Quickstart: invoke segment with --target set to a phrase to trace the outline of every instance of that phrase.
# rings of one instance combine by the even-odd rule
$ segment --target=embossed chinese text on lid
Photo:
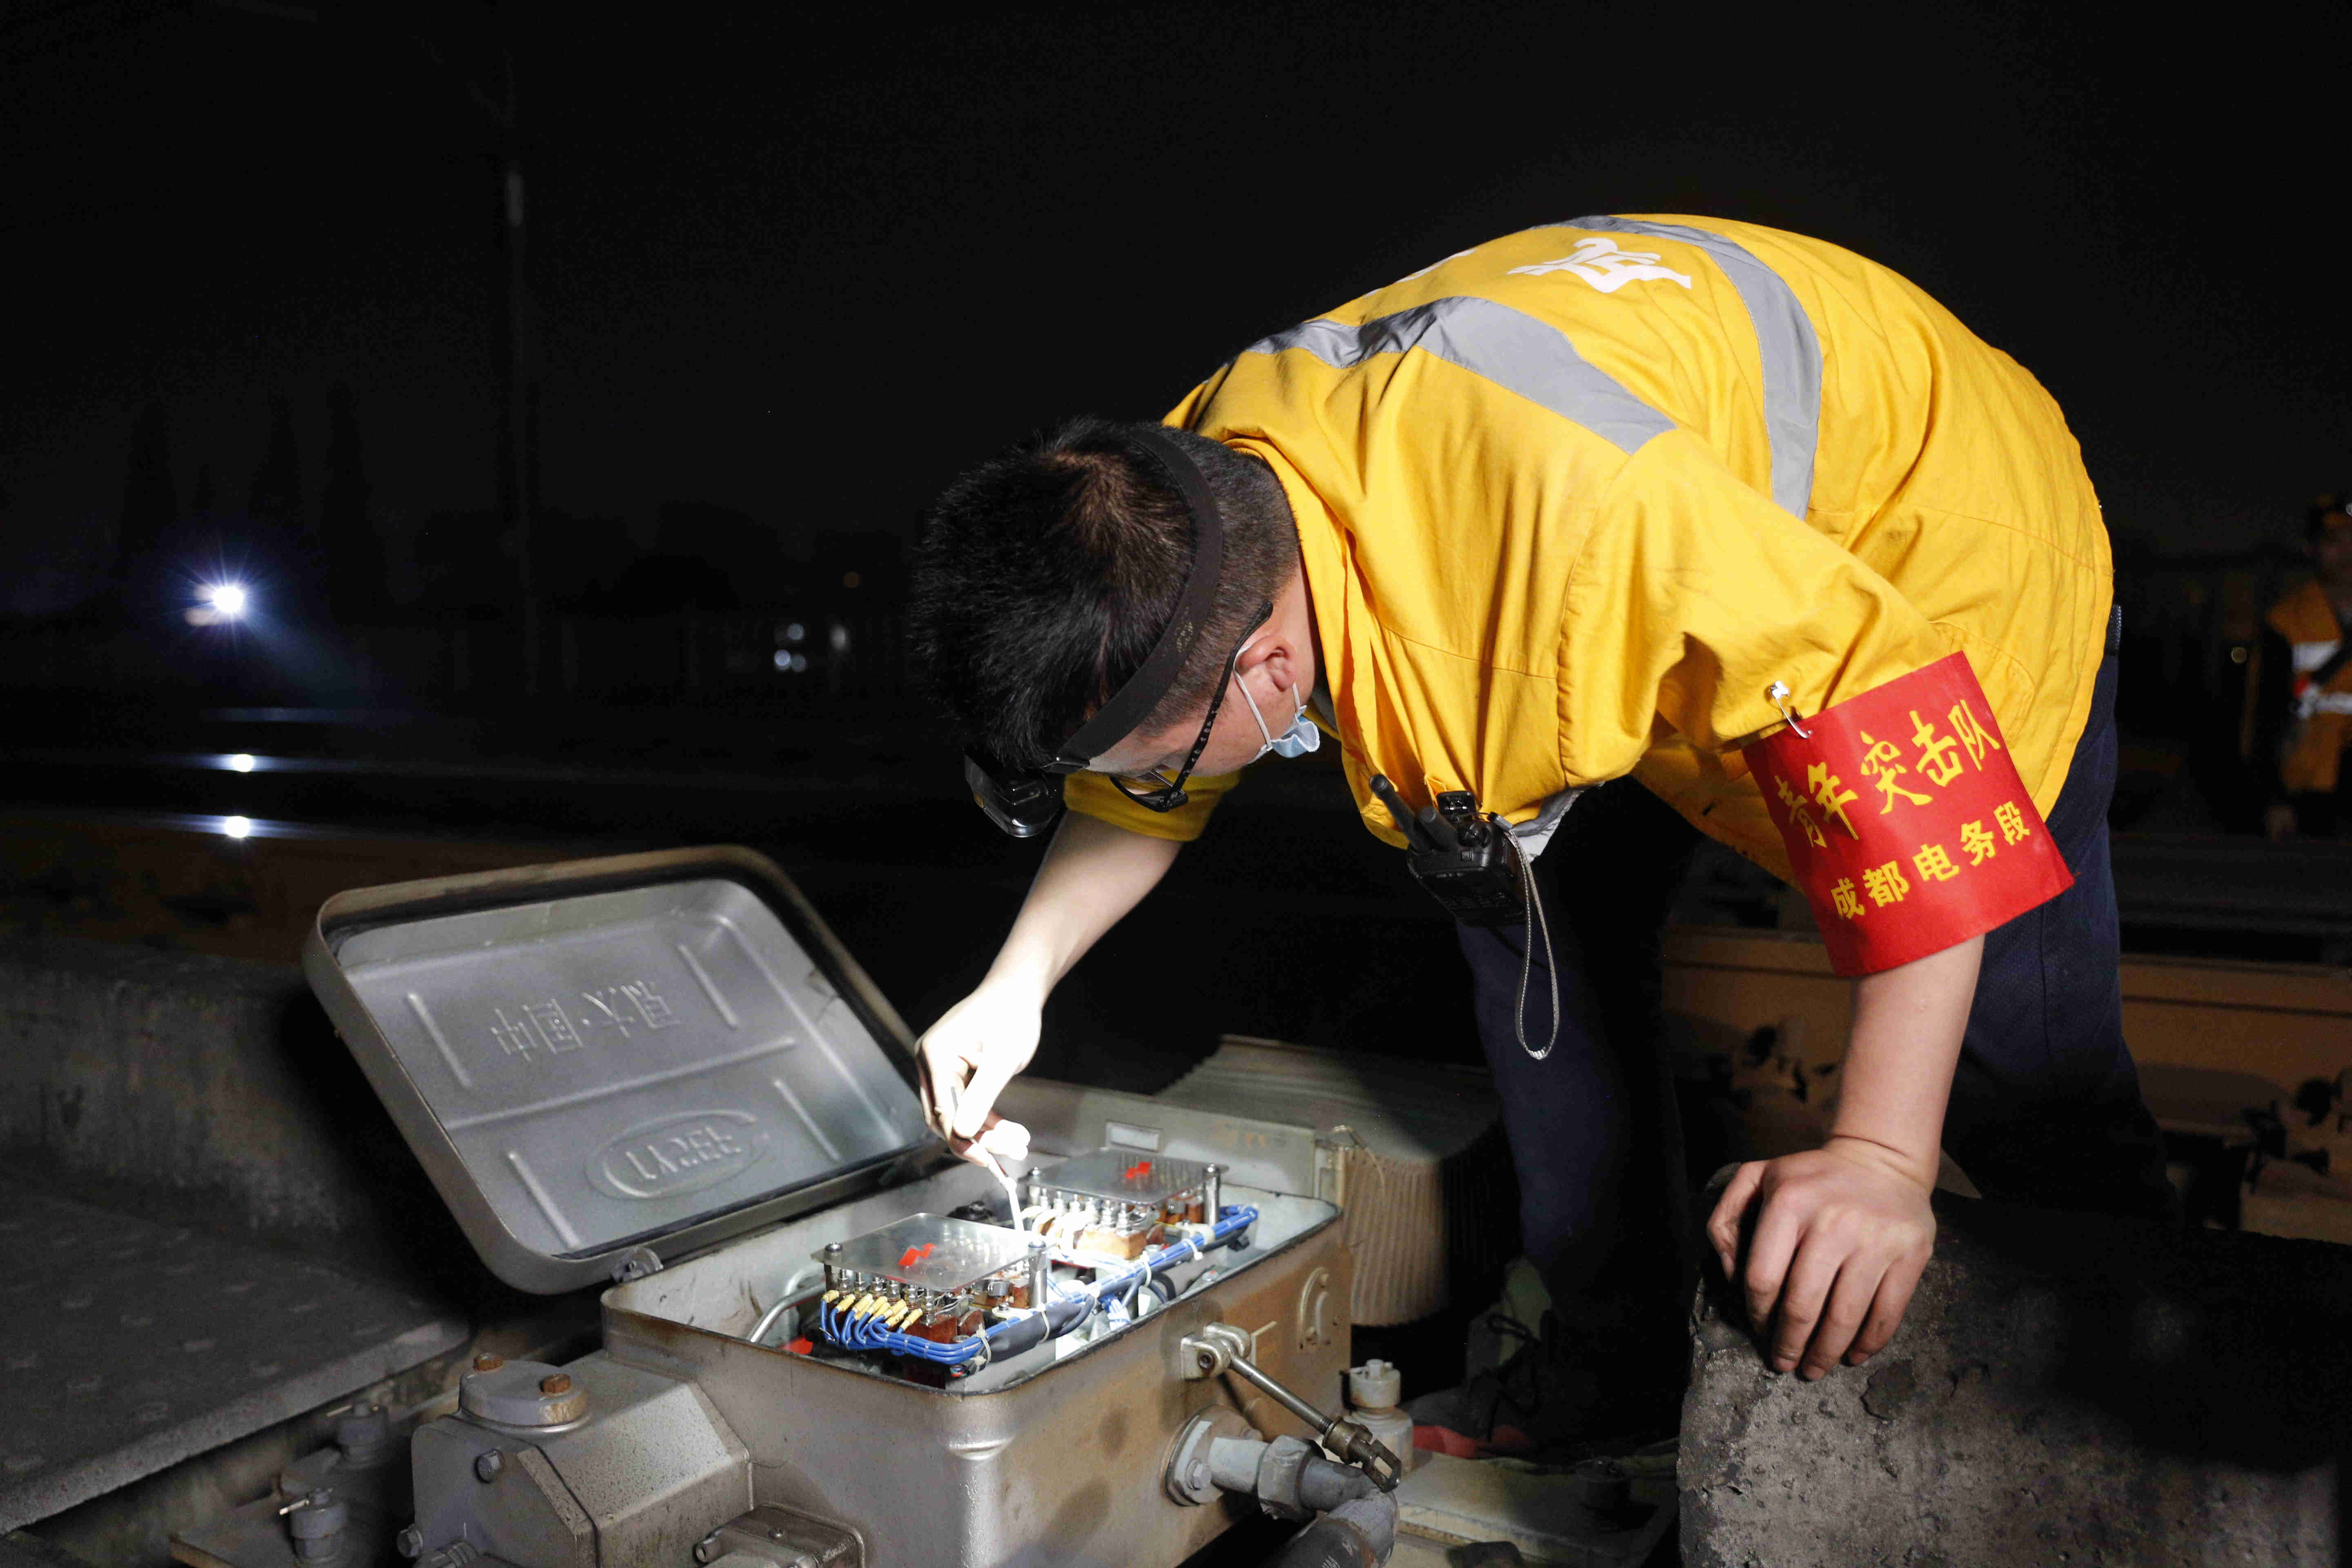
[[[304,957],[313,986],[478,1250],[499,1276],[524,1289],[558,1289],[605,1277],[614,1258],[647,1243],[669,1256],[888,1179],[897,1161],[934,1142],[895,1051],[905,1043],[904,1027],[779,869],[744,850],[711,849],[576,863],[340,894],[322,910]]]

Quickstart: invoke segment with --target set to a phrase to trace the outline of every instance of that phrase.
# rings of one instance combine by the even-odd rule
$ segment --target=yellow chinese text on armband
[[[1840,974],[1857,975],[1890,969],[1987,931],[2067,889],[2074,880],[2018,774],[1988,703],[1964,656],[1955,654],[1802,721],[1744,750]]]

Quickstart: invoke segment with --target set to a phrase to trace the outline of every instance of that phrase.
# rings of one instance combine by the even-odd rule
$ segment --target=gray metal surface
[[[824,1247],[811,1256],[818,1262],[932,1290],[953,1291],[1027,1259],[1028,1237],[1014,1229],[919,1213],[842,1242],[838,1253]]]
[[[773,1505],[763,1505],[730,1522],[696,1548],[696,1561],[709,1563],[711,1568],[746,1568],[755,1564],[776,1568],[858,1568],[864,1555],[853,1532]]]
[[[1060,1163],[1035,1173],[1033,1179],[1040,1188],[1132,1204],[1157,1205],[1180,1193],[1199,1190],[1208,1178],[1205,1163],[1148,1152],[1107,1149],[1075,1155]]]
[[[607,1352],[614,1357],[695,1380],[751,1452],[755,1497],[855,1528],[872,1568],[1174,1568],[1247,1511],[1231,1501],[1188,1508],[1169,1499],[1162,1481],[1170,1448],[1193,1416],[1221,1408],[1266,1434],[1302,1431],[1288,1411],[1238,1378],[1185,1379],[1180,1342],[1212,1321],[1234,1323],[1254,1338],[1255,1363],[1309,1399],[1337,1408],[1346,1363],[1347,1333],[1307,1344],[1301,1314],[1313,1310],[1307,1284],[1320,1273],[1336,1300],[1346,1300],[1349,1266],[1331,1205],[1237,1187],[1226,1201],[1262,1208],[1255,1246],[1237,1255],[1215,1254],[1223,1277],[1125,1330],[1098,1339],[1077,1333],[936,1390],[864,1369],[752,1345],[739,1338],[814,1248],[850,1228],[840,1213],[806,1216],[605,1293]],[[968,1165],[957,1179],[977,1194],[992,1183],[986,1173]]]
[[[300,1568],[289,1526],[301,1514],[279,1511],[291,1500],[327,1487],[346,1510],[348,1522],[336,1540],[331,1568],[393,1568],[401,1562],[395,1543],[410,1515],[410,1468],[407,1435],[387,1433],[387,1444],[373,1464],[355,1463],[347,1452],[335,1447],[311,1452],[284,1468],[269,1492],[172,1539],[172,1561],[197,1568]]]
[[[1225,1179],[1276,1192],[1337,1199],[1337,1166],[1312,1128],[1173,1105],[1157,1098],[1082,1086],[1024,1074],[1013,1079],[995,1101],[999,1113],[1029,1128],[1033,1151],[1040,1154],[1076,1156],[1111,1146],[1223,1164]]]
[[[488,1366],[478,1363],[460,1378],[459,1406],[467,1415],[495,1425],[521,1427],[551,1427],[576,1422],[588,1413],[589,1397],[585,1387],[551,1364],[519,1359]]]
[[[501,1443],[499,1435],[462,1419],[449,1418],[425,1424],[415,1432],[412,1447],[417,1520],[402,1551],[414,1544],[426,1560],[459,1542],[502,1559],[540,1568],[598,1568],[594,1524],[538,1447]],[[481,1455],[496,1451],[507,1460],[489,1482],[481,1481],[475,1467]]]
[[[386,1043],[509,1233],[550,1255],[587,1254],[782,1190],[797,1188],[913,1147],[926,1136],[919,1106],[870,1034],[772,911],[740,882],[705,878],[402,922],[352,933],[336,954]]]
[[[307,975],[373,1087],[478,1251],[499,1277],[527,1289],[557,1290],[610,1276],[615,1258],[644,1244],[671,1257],[911,1173],[949,1154],[924,1125],[908,1065],[884,1046],[908,1047],[911,1036],[780,870],[750,851],[717,846],[352,891],[323,905],[303,954]]]
[[[418,1364],[462,1342],[467,1326],[405,1291],[193,1232],[0,1185],[0,1250],[14,1265],[0,1281],[0,1321],[8,1326],[0,1352],[0,1531],[30,1522]]]
[[[695,1385],[596,1352],[563,1369],[588,1394],[586,1417],[559,1430],[531,1431],[456,1415],[419,1427],[414,1444],[419,1540],[425,1554],[461,1542],[530,1568],[687,1567],[695,1544],[751,1507],[749,1455]]]

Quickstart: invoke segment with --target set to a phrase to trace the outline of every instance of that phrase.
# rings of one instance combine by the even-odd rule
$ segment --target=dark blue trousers
[[[1485,1054],[1494,1071],[1518,1178],[1524,1250],[1546,1279],[1563,1322],[1580,1333],[1608,1335],[1612,1354],[1677,1364],[1693,1266],[1692,1230],[1672,1078],[1662,1047],[1659,944],[1667,910],[1697,845],[1696,833],[1630,778],[1596,790],[1577,804],[1536,866],[1553,939],[1528,986],[1526,1034],[1538,1044],[1551,1027],[1545,963],[1559,979],[1559,1041],[1548,1060],[1530,1060],[1513,1036],[1527,928],[1460,929]],[[2117,659],[2104,659],[2091,715],[2048,826],[2076,881],[2065,894],[1990,932],[1946,1124],[1944,1145],[1988,1198],[2144,1215],[2170,1212],[2160,1137],[2144,1105],[2121,1027],[2118,928],[2105,820],[2117,767],[2113,711]]]

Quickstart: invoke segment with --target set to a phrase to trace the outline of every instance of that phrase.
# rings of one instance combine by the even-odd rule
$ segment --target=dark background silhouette
[[[665,500],[706,500],[790,538],[844,524],[907,535],[919,506],[954,469],[1063,410],[1159,411],[1235,346],[1498,231],[1585,211],[1684,210],[1771,222],[1843,243],[1906,272],[2040,374],[2070,413],[2118,531],[2171,550],[2293,542],[2300,505],[2345,465],[2347,301],[2328,279],[2346,237],[2336,76],[2352,38],[2340,6],[2283,6],[2189,37],[2120,5],[1731,13],[1661,7],[1021,7],[940,26],[790,11],[698,18],[463,4],[305,14],[298,7],[31,0],[0,22],[16,320],[0,405],[0,468],[15,504],[0,579],[64,554],[95,562],[113,510],[131,431],[139,470],[118,521],[122,545],[144,542],[207,463],[254,528],[289,552],[366,515],[386,534],[392,601],[420,603],[415,538],[436,514],[492,507],[502,286],[496,126],[467,97],[515,60],[539,340],[541,500],[564,513],[626,518],[641,549]],[[370,490],[316,455],[354,447],[364,432]]]
[[[861,800],[903,832],[908,801],[964,824],[951,752],[912,695],[899,640],[908,545],[925,501],[960,468],[1066,412],[1159,413],[1234,348],[1498,232],[1587,211],[1685,211],[1772,223],[1840,242],[1904,271],[2041,376],[2066,410],[2108,508],[2128,628],[2118,826],[2183,835],[2251,829],[2261,813],[2242,746],[2243,658],[2264,604],[2296,574],[2307,499],[2352,477],[2340,81],[2352,28],[2342,6],[2277,6],[2190,34],[2124,6],[1811,7],[1019,6],[922,24],[885,13],[633,13],[466,0],[388,8],[234,0],[27,0],[0,15],[0,140],[16,312],[0,393],[0,685],[12,703],[7,801],[55,808],[229,813],[362,828],[754,837],[775,801],[712,813],[674,793],[708,772],[800,789],[794,813]],[[1722,913],[1770,922],[1777,895],[1703,867]],[[190,625],[204,587],[235,578],[254,593],[244,622]],[[1295,767],[1272,790],[1282,811],[1341,810],[1329,782]],[[2314,955],[2352,941],[2348,907],[2294,919]],[[1220,856],[1278,848],[1292,829],[1234,821]],[[550,782],[566,767],[638,769],[639,784],[589,791]],[[229,776],[211,760],[240,751],[308,768]],[[2166,862],[2142,880],[2168,897],[2198,878]],[[1018,884],[1029,850],[976,853]],[[468,771],[466,789],[415,782],[425,766]],[[2206,950],[2276,952],[2273,933]]]

